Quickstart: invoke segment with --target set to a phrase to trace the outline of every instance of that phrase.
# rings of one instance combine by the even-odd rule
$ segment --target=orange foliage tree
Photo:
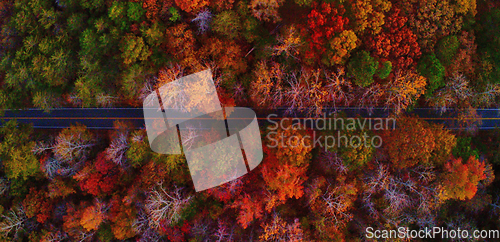
[[[195,40],[193,32],[189,29],[187,24],[183,23],[182,24],[178,24],[168,28],[165,33],[165,45],[163,46],[168,54],[174,57],[178,60],[179,65],[185,68],[192,68],[195,70],[201,70],[202,66],[198,57],[195,50]]]
[[[68,235],[74,239],[81,238],[88,238],[92,237],[96,230],[98,230],[101,224],[104,223],[108,216],[107,213],[108,208],[106,204],[101,201],[96,199],[91,203],[84,201],[77,206],[72,203],[67,203],[66,213],[63,217],[63,229]]]
[[[238,223],[245,229],[249,226],[253,220],[262,218],[263,214],[263,206],[262,202],[258,197],[262,195],[255,193],[255,197],[250,196],[249,194],[245,194],[239,199],[235,200],[234,204],[230,206],[239,210],[237,218]]]
[[[477,46],[475,43],[475,35],[471,32],[463,31],[458,37],[459,42],[461,44],[457,52],[450,65],[446,68],[447,73],[450,74],[462,73],[470,77],[474,77],[475,68],[476,64],[476,54]]]
[[[71,182],[67,182],[59,178],[56,178],[51,181],[48,186],[48,190],[49,190],[48,196],[51,198],[60,198],[58,197],[64,198],[71,194],[77,193],[75,192],[74,186]]]
[[[97,230],[99,227],[101,223],[103,223],[106,218],[106,213],[105,215],[106,208],[105,208],[103,203],[96,201],[94,205],[89,206],[84,209],[82,215],[80,219],[80,225],[85,229],[88,231]]]
[[[143,3],[142,7],[146,10],[146,16],[149,20],[153,22],[156,21],[157,18],[160,11],[161,6],[159,2],[158,4],[158,0],[144,0]]]
[[[340,175],[334,183],[327,181],[324,177],[315,178],[307,190],[308,198],[312,213],[311,212],[312,222],[319,232],[320,230],[319,236],[323,239],[330,240],[338,238],[339,234],[343,234],[340,231],[345,228],[348,222],[352,220],[353,216],[352,211],[354,207],[354,203],[357,198],[358,190],[354,181],[346,181],[346,177]]]
[[[312,149],[311,139],[307,138],[309,132],[291,127],[289,123],[284,127],[280,127],[274,132],[269,132],[267,136],[271,142],[264,150],[266,154],[262,169],[262,175],[267,187],[271,192],[266,205],[266,210],[269,211],[273,208],[281,204],[285,203],[287,199],[292,198],[298,199],[304,195],[303,184],[307,178],[306,172],[311,158],[310,152]]]
[[[485,164],[477,160],[476,156],[470,156],[466,163],[464,164],[461,158],[452,158],[449,162],[445,164],[445,171],[443,179],[444,190],[442,196],[443,199],[457,199],[462,200],[471,199],[476,194],[477,190],[477,186],[480,181],[486,179],[485,170]]]
[[[247,68],[247,64],[244,56],[245,54],[240,46],[236,42],[231,40],[227,41],[223,40],[214,37],[207,40],[201,49],[199,54],[209,60],[214,61],[216,65],[220,68],[223,74],[230,75],[235,75],[240,74],[245,72]]]
[[[201,9],[209,4],[209,1],[207,0],[175,0],[176,5],[179,6],[180,9],[189,13],[194,12]]]
[[[295,219],[293,223],[288,223],[282,218],[278,214],[274,214],[270,223],[265,224],[262,226],[264,230],[263,233],[259,237],[260,240],[265,241],[283,242],[287,241],[296,242],[300,241],[304,241],[304,233],[301,227],[298,219]]]
[[[116,239],[122,240],[130,238],[136,235],[135,234],[133,227],[134,218],[136,217],[136,212],[134,207],[124,199],[116,196],[111,200],[110,214],[109,219],[111,223],[111,229]]]
[[[300,36],[298,27],[294,25],[290,25],[283,29],[281,34],[277,36],[277,45],[273,46],[272,51],[273,49],[273,55],[277,56],[282,55],[286,58],[292,57],[297,59],[298,53],[298,47],[303,46],[303,41]]]
[[[83,231],[83,229],[80,225],[79,220],[81,217],[82,213],[75,205],[71,203],[72,204],[68,204],[66,210],[66,214],[63,218],[63,230],[67,232],[69,236],[76,237],[80,231]]]
[[[390,60],[395,68],[406,69],[413,64],[420,58],[421,52],[419,45],[417,41],[417,37],[406,24],[408,20],[408,18],[401,15],[401,11],[398,9],[393,9],[390,14],[386,19],[382,32],[378,35],[370,37],[366,42],[368,47],[376,57]]]
[[[275,62],[267,63],[263,61],[258,63],[253,73],[255,78],[250,85],[250,97],[253,102],[257,105],[264,107],[276,107],[281,104],[278,100],[274,100],[274,93],[281,91],[280,87],[282,83],[284,78],[284,74],[282,66],[278,63]]]
[[[334,93],[339,93],[331,90],[337,88],[328,84],[326,79],[331,80],[331,78],[325,78],[320,69],[311,69],[303,68],[299,70],[286,70],[281,64],[274,62],[267,63],[265,62],[259,62],[254,73],[256,79],[251,85],[251,98],[253,102],[258,105],[274,108],[284,106],[288,107],[285,113],[303,112],[309,116],[317,116],[322,114],[323,107],[333,98]]]
[[[443,125],[432,125],[413,117],[402,117],[397,120],[397,128],[394,130],[386,130],[384,134],[384,146],[389,155],[390,160],[394,167],[400,169],[414,166],[418,164],[430,166],[436,164],[443,164],[449,157],[453,148],[456,144],[456,140],[454,136],[448,132],[443,131]]]

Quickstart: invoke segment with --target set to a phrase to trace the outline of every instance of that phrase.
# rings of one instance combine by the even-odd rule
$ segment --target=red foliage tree
[[[53,204],[47,195],[47,191],[38,190],[34,187],[30,187],[29,193],[23,201],[23,205],[25,209],[26,216],[29,218],[36,216],[38,223],[44,223],[51,217],[52,213]]]
[[[263,214],[263,206],[262,201],[258,198],[260,194],[254,193],[255,196],[251,196],[247,194],[243,194],[245,195],[239,199],[235,200],[235,203],[231,205],[234,209],[235,208],[239,209],[239,213],[237,219],[239,224],[245,229],[249,226],[252,221],[262,218]]]
[[[244,183],[243,183],[242,179],[236,179],[229,182],[219,186],[212,189],[207,190],[207,193],[213,196],[217,199],[223,202],[227,202],[239,195],[242,191],[244,187]]]
[[[182,226],[177,225],[172,227],[168,226],[162,226],[162,231],[166,236],[168,239],[168,241],[177,242],[181,242],[186,241],[186,234],[190,231],[191,227],[190,223],[184,222]]]
[[[421,50],[417,41],[417,37],[406,24],[408,20],[406,16],[401,16],[401,11],[398,9],[393,9],[387,18],[382,31],[379,35],[368,38],[367,44],[368,48],[372,51],[375,56],[383,59],[387,59],[391,61],[394,67],[401,69],[405,69],[414,64],[421,57]]]
[[[94,163],[90,163],[79,172],[74,177],[79,183],[80,188],[84,191],[89,193],[95,196],[107,195],[114,190],[118,182],[120,171],[116,165],[111,161],[106,158],[105,152],[98,153],[98,155]]]
[[[326,3],[324,2],[320,4],[314,3],[311,11],[307,17],[307,26],[303,27],[303,31],[309,31],[302,34],[308,36],[307,40],[308,48],[305,54],[306,60],[319,60],[321,56],[326,50],[326,46],[329,42],[337,33],[341,33],[347,26],[349,21],[347,17],[341,16],[346,12],[342,5],[336,6],[332,3]]]

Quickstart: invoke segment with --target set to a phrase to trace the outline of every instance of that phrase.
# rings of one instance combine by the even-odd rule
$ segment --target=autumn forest
[[[48,113],[57,108],[141,108],[147,96],[162,86],[184,76],[210,69],[220,102],[226,107],[240,106],[268,112],[279,109],[283,117],[322,117],[326,108],[355,107],[371,111],[375,108],[386,110],[397,123],[396,129],[370,130],[357,126],[352,130],[316,130],[310,127],[297,128],[290,122],[281,122],[273,134],[298,140],[313,135],[378,136],[384,143],[379,147],[362,145],[319,147],[303,143],[292,146],[270,146],[270,122],[259,122],[263,153],[262,162],[248,174],[216,187],[196,193],[185,156],[158,154],[151,150],[146,130],[126,122],[115,122],[113,130],[96,130],[77,123],[65,129],[38,129],[15,120],[2,122],[0,129],[0,241],[357,241],[399,241],[395,239],[367,238],[366,229],[391,230],[403,227],[415,230],[436,227],[445,229],[500,230],[500,182],[495,178],[500,168],[500,129],[481,130],[478,110],[500,108],[500,2],[492,0],[79,0],[0,0],[0,110],[41,109]],[[422,119],[411,111],[420,108],[430,108],[438,115],[453,115],[453,127]],[[485,239],[468,239],[445,239],[445,241],[481,241]]]

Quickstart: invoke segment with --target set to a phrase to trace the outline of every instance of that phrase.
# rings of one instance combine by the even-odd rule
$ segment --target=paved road
[[[113,129],[113,122],[118,120],[129,122],[136,128],[144,128],[144,123],[143,110],[140,108],[61,108],[57,109],[53,109],[49,114],[37,109],[17,110],[7,110],[4,116],[0,118],[0,123],[11,119],[15,119],[22,123],[31,123],[35,129],[55,129],[66,128],[73,124],[79,123],[84,125],[91,129]],[[426,108],[413,109],[412,113],[421,118],[428,121],[444,123],[451,129],[457,129],[453,123],[456,121],[456,116],[453,111],[441,115],[433,109]],[[479,129],[484,130],[491,130],[500,127],[500,109],[478,109],[477,111],[481,119],[482,123]],[[352,108],[336,108],[346,113],[348,117],[354,117],[358,116],[376,118],[388,117],[389,111],[379,108],[373,109],[371,115],[366,109]],[[259,120],[266,120],[269,113],[276,113],[280,118],[284,116],[282,108],[277,110],[256,110]],[[327,109],[325,113],[332,113],[335,109]],[[301,117],[299,114],[294,117]]]

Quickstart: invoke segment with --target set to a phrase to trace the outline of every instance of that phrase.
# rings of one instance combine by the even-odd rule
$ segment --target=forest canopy
[[[241,106],[267,110],[282,110],[287,117],[299,113],[309,118],[321,117],[325,108],[337,107],[382,108],[397,120],[397,128],[382,130],[321,130],[322,135],[341,134],[349,137],[363,134],[378,135],[384,140],[380,147],[339,147],[319,150],[307,142],[293,147],[270,148],[267,140],[263,140],[263,161],[258,167],[246,175],[217,187],[196,193],[185,156],[157,154],[150,149],[146,131],[123,122],[116,122],[113,130],[92,130],[78,123],[64,129],[42,130],[14,121],[5,121],[0,129],[0,241],[356,241],[365,238],[365,227],[380,229],[442,227],[448,229],[500,229],[500,194],[495,176],[500,164],[500,134],[497,130],[485,132],[474,130],[476,109],[500,107],[500,2],[491,0],[116,0],[0,0],[0,110],[38,108],[50,113],[51,109],[61,107],[88,108],[141,107],[146,97],[160,87],[184,76],[210,68],[219,98],[224,106]],[[429,108],[444,114],[455,109],[459,130],[450,130],[441,124],[425,121],[409,113],[416,108]],[[312,128],[295,128],[292,123],[282,122],[274,135],[301,139],[319,131]],[[261,124],[261,136],[269,135],[267,124]],[[202,137],[209,143],[210,134]]]

